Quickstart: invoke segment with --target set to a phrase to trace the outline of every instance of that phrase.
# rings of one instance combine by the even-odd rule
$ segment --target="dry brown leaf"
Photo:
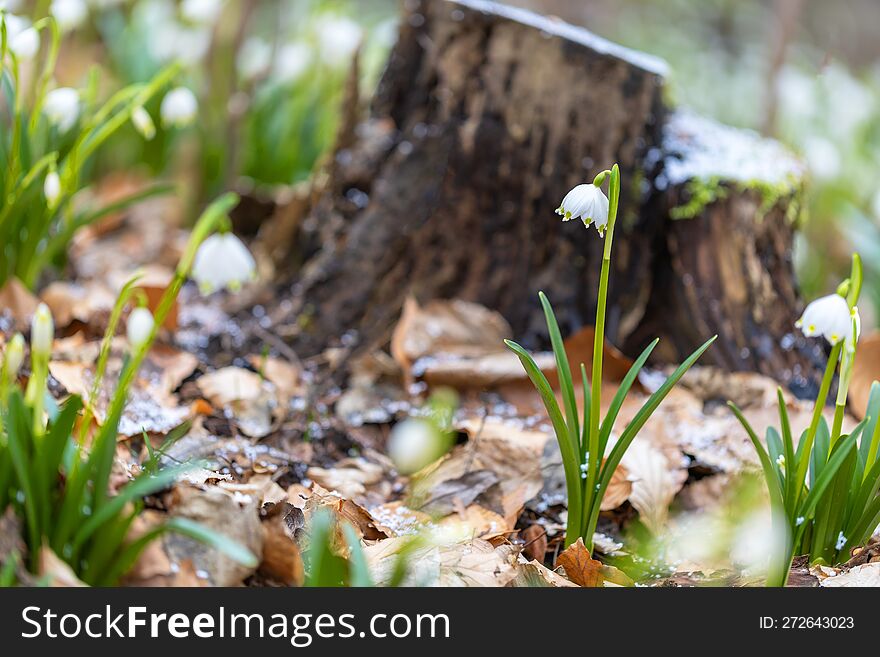
[[[572,374],[577,379],[580,372],[580,363],[584,364],[589,375],[591,371],[595,330],[593,326],[586,326],[568,338],[563,341]],[[634,362],[617,349],[606,340],[603,346],[603,355],[602,359],[603,371],[603,381],[622,381]],[[554,375],[551,385],[556,385],[558,381]]]
[[[307,470],[306,476],[316,482],[325,489],[338,492],[343,498],[354,498],[365,494],[368,486],[375,484],[383,480],[386,470],[380,465],[369,462],[362,458],[347,458],[341,460],[333,467],[328,469],[316,467],[312,467]]]
[[[38,577],[46,579],[49,586],[56,587],[83,587],[87,586],[75,574],[70,566],[59,558],[48,546],[40,547]]]
[[[240,367],[227,367],[201,376],[196,382],[203,395],[215,406],[229,409],[241,431],[252,438],[261,438],[269,434],[272,429],[274,414],[280,410],[274,387],[255,373]]]
[[[880,563],[869,563],[857,566],[847,571],[832,577],[827,577],[821,581],[821,587],[880,587]]]
[[[556,588],[575,587],[578,585],[547,568],[538,560],[533,559],[524,563],[521,561],[517,566],[517,576],[511,586],[532,588],[537,587],[552,587]]]
[[[388,538],[387,534],[379,528],[378,523],[366,509],[351,500],[342,498],[327,491],[315,483],[303,506],[303,511],[306,519],[310,520],[313,514],[320,509],[327,509],[339,519],[352,525],[362,539],[369,541],[375,541]],[[340,546],[346,544],[341,532],[341,523],[336,523],[338,537],[333,543]],[[288,499],[290,496],[290,491],[288,491]]]
[[[633,491],[633,486],[630,474],[625,464],[621,463],[615,470],[612,476],[601,502],[600,507],[600,511],[608,511],[613,510],[619,507],[630,498]]]
[[[522,531],[522,539],[524,543],[523,549],[524,553],[533,559],[542,562],[546,553],[548,542],[546,529],[538,524],[533,524]]]
[[[481,538],[485,540],[490,540],[494,538],[509,535],[513,530],[513,526],[502,516],[477,504],[473,504],[459,512],[448,516],[435,523],[436,528],[442,531],[448,531],[451,535],[460,536],[465,539]]]
[[[103,332],[105,323],[116,301],[115,295],[102,282],[92,281],[81,284],[60,281],[52,283],[42,291],[41,298],[51,310],[56,326],[61,328],[69,326],[74,320],[89,326],[93,333],[99,334]]]
[[[866,416],[871,387],[874,382],[880,380],[880,333],[875,332],[860,339],[858,346],[858,354],[853,367],[852,377],[848,394],[848,402],[850,411],[860,420]]]
[[[652,533],[659,534],[665,526],[670,504],[687,479],[687,469],[679,453],[675,453],[675,462],[671,462],[667,456],[644,438],[639,436],[631,444],[623,456],[622,463],[626,468],[632,485],[629,501],[640,514],[640,519]]]
[[[620,570],[592,558],[585,546],[581,537],[558,555],[556,563],[564,569],[567,577],[578,586],[585,587],[622,586],[632,586],[633,582]]]
[[[290,586],[302,586],[304,579],[304,565],[300,549],[295,539],[295,532],[305,526],[302,511],[284,501],[283,503],[271,505],[266,512],[263,519],[264,541],[263,558],[259,568],[261,573]]]
[[[369,512],[376,522],[376,527],[390,537],[414,535],[432,523],[432,517],[428,514],[409,508],[400,500],[369,508]]]
[[[183,485],[175,487],[170,497],[170,514],[195,520],[210,530],[239,542],[260,559],[262,554],[264,536],[258,513],[258,503],[246,496],[236,496],[217,487],[210,487],[203,490]],[[194,564],[197,573],[203,573],[205,579],[215,586],[237,586],[256,570],[246,566],[193,539],[175,534],[169,534],[165,539],[165,549],[172,561],[181,562],[188,559]]]
[[[160,539],[150,542],[140,555],[137,561],[121,581],[126,586],[151,587],[202,587],[208,584],[206,579],[198,577],[192,562],[188,559],[181,561],[172,561],[165,549],[164,540]],[[148,509],[140,513],[135,519],[127,537],[128,543],[136,540],[164,521],[164,514]]]
[[[288,399],[305,394],[301,369],[296,365],[282,359],[268,356],[254,355],[249,358],[251,365],[274,385],[276,389],[283,398]]]
[[[12,318],[15,328],[22,331],[26,329],[39,304],[39,300],[16,278],[12,277],[7,280],[0,290],[0,312],[8,312]]]

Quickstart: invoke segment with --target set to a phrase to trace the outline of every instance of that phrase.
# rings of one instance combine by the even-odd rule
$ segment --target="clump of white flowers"
[[[819,298],[808,304],[802,316],[796,323],[796,327],[800,329],[806,337],[823,336],[830,344],[835,345],[849,335],[852,319],[851,310],[845,298],[836,293]]]
[[[152,313],[146,307],[135,307],[130,314],[127,323],[127,338],[131,348],[136,350],[141,348],[150,339],[154,326],[154,319]]]
[[[569,191],[556,211],[566,222],[572,219],[581,219],[587,228],[594,222],[600,235],[604,235],[608,223],[609,201],[600,186],[604,180],[605,175],[599,174],[593,183],[581,184]]]
[[[153,121],[150,115],[142,106],[137,106],[132,112],[131,119],[135,128],[147,141],[151,140],[155,137],[156,129]]]
[[[224,0],[183,0],[180,8],[182,17],[189,22],[200,24],[209,24],[215,22],[223,8]]]
[[[190,125],[196,118],[198,107],[198,102],[194,93],[186,87],[177,87],[166,94],[160,106],[160,114],[163,126],[181,128]]]
[[[238,291],[244,283],[253,280],[256,276],[256,262],[244,244],[231,232],[215,234],[207,238],[200,246],[195,256],[191,275],[198,285],[202,294],[208,294],[225,288],[233,292]]]
[[[48,92],[43,103],[42,111],[50,123],[63,133],[71,129],[78,119],[80,111],[80,96],[78,90],[68,87],[59,87]]]

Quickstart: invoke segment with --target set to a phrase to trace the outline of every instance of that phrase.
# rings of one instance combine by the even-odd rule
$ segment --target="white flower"
[[[143,137],[147,141],[151,140],[155,136],[156,128],[150,115],[141,105],[133,109],[131,119],[133,124],[136,129]]]
[[[346,17],[324,16],[316,21],[314,28],[320,47],[322,59],[331,66],[340,66],[348,63],[351,57],[360,44],[363,36],[363,32],[360,26],[354,21]]]
[[[48,357],[51,353],[54,336],[54,322],[50,311],[48,307],[45,303],[40,303],[34,315],[31,325],[31,349],[34,354]]]
[[[411,474],[420,470],[434,461],[442,455],[442,439],[437,430],[430,422],[422,419],[410,418],[396,424],[392,430],[387,445],[387,451],[397,470],[402,474]]]
[[[192,277],[197,283],[203,294],[208,294],[224,288],[234,292],[241,288],[242,284],[256,277],[256,267],[254,259],[243,243],[231,233],[210,235],[200,246],[196,254],[192,270]]]
[[[46,176],[43,187],[44,195],[50,208],[54,208],[61,195],[61,183],[59,175],[56,171],[50,171]]]
[[[195,23],[213,23],[219,15],[224,5],[224,0],[183,0],[181,7],[181,15],[188,21]]]
[[[84,0],[53,0],[50,7],[50,12],[58,23],[59,29],[63,32],[71,31],[81,26],[85,21],[88,15],[88,6]]]
[[[784,471],[785,467],[785,457],[782,453],[776,458],[776,463],[779,469],[783,471]]]
[[[7,14],[5,17],[7,27],[8,43],[9,50],[19,59],[26,60],[33,58],[39,50],[40,40],[39,34],[37,30],[33,28],[29,20],[12,14]]]
[[[127,323],[127,336],[130,346],[134,349],[138,349],[147,342],[153,330],[154,324],[154,318],[150,311],[144,307],[136,307],[130,314]]]
[[[238,71],[240,76],[246,80],[250,80],[263,74],[270,68],[272,61],[272,46],[266,41],[256,37],[252,37],[243,44],[236,61]]]
[[[847,538],[840,531],[839,533],[835,547],[836,550],[841,550],[845,547],[847,543]]]
[[[185,127],[195,120],[198,108],[198,102],[192,91],[185,87],[177,87],[166,94],[160,106],[160,114],[163,126]]]
[[[609,201],[600,188],[593,183],[577,185],[566,195],[556,213],[562,216],[564,221],[580,218],[587,227],[594,222],[599,233],[603,235],[608,222]]]
[[[6,346],[4,357],[4,364],[7,376],[12,377],[17,376],[24,359],[24,340],[20,333],[16,333]]]
[[[274,66],[274,75],[281,82],[294,82],[300,78],[306,71],[311,63],[311,51],[307,45],[299,42],[286,44],[280,48],[276,56]]]
[[[809,304],[801,317],[796,323],[806,337],[824,336],[833,346],[846,337],[852,330],[850,309],[845,299],[836,293],[817,299]]]
[[[52,125],[56,126],[61,132],[66,132],[71,129],[78,119],[80,112],[80,96],[78,90],[68,87],[61,87],[49,91],[45,97],[42,111]]]

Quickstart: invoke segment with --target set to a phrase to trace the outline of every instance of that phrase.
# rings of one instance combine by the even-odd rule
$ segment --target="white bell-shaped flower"
[[[192,276],[203,294],[208,294],[225,288],[235,292],[246,282],[256,278],[256,262],[244,244],[235,235],[228,233],[211,235],[200,246],[195,257],[192,270]]]
[[[33,354],[48,357],[51,353],[54,337],[54,321],[51,312],[45,303],[40,303],[34,315],[31,325],[31,349]]]
[[[588,228],[594,222],[600,235],[603,235],[608,221],[609,203],[608,199],[599,187],[591,183],[578,185],[566,195],[556,213],[562,216],[564,221],[575,219],[581,219]]]
[[[834,346],[851,333],[851,311],[845,299],[836,293],[819,298],[808,304],[802,316],[796,323],[796,327],[800,329],[806,337],[823,336]]]
[[[192,123],[196,118],[198,107],[198,102],[193,92],[185,87],[177,87],[166,94],[160,106],[160,114],[163,126],[182,128]]]
[[[8,45],[9,50],[20,60],[28,60],[33,58],[37,54],[40,44],[40,37],[38,32],[31,24],[29,20],[12,14],[7,14],[5,17],[7,27]]]
[[[131,118],[133,124],[136,130],[141,134],[144,139],[148,141],[153,139],[156,132],[156,128],[150,115],[142,106],[134,107]]]
[[[353,20],[344,16],[325,15],[318,18],[313,27],[319,45],[321,58],[326,64],[336,67],[346,65],[362,42],[363,36],[363,31],[359,24]]]
[[[45,198],[50,208],[54,208],[56,205],[61,195],[61,183],[59,174],[55,171],[50,171],[45,177],[43,188]]]
[[[80,112],[80,95],[77,90],[69,87],[59,87],[48,92],[45,97],[42,110],[47,119],[62,132],[66,132],[71,129],[78,119]]]
[[[245,80],[251,80],[265,74],[271,66],[272,62],[272,45],[267,41],[258,37],[251,37],[244,42],[236,60],[236,64],[239,75]]]
[[[278,51],[274,61],[273,74],[277,80],[284,83],[289,83],[297,81],[308,69],[312,62],[312,51],[306,44],[299,42],[293,42],[284,45]]]
[[[59,29],[63,32],[71,31],[76,29],[84,23],[88,16],[88,6],[85,0],[53,0],[50,7],[50,12],[57,22]]]
[[[128,341],[132,349],[138,349],[146,343],[150,337],[154,327],[154,319],[152,313],[146,307],[136,307],[130,314],[127,323],[127,335]]]

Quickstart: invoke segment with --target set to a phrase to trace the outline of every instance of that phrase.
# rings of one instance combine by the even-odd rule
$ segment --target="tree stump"
[[[293,299],[274,318],[288,328],[285,338],[302,357],[343,342],[354,350],[384,345],[406,299],[461,298],[499,310],[512,325],[516,339],[536,349],[549,345],[536,293],[543,289],[554,305],[564,335],[593,323],[603,240],[577,222],[561,223],[554,211],[567,191],[618,161],[623,183],[609,295],[608,339],[631,350],[641,346],[649,329],[671,337],[665,357],[677,361],[715,332],[721,336],[712,361],[727,368],[765,371],[780,364],[809,378],[810,357],[787,343],[799,306],[791,265],[792,223],[786,217],[799,192],[799,169],[792,159],[785,192],[772,199],[771,208],[755,188],[767,190],[774,181],[737,185],[724,169],[709,182],[726,192],[701,204],[693,202],[695,175],[672,177],[669,170],[687,159],[668,131],[683,121],[671,121],[662,99],[665,64],[658,59],[617,46],[580,28],[497,3],[478,0],[410,0],[402,17],[400,33],[368,114],[333,157],[327,180],[307,219],[299,224],[295,242],[306,263],[288,272]],[[688,219],[672,219],[683,207],[692,211]]]

